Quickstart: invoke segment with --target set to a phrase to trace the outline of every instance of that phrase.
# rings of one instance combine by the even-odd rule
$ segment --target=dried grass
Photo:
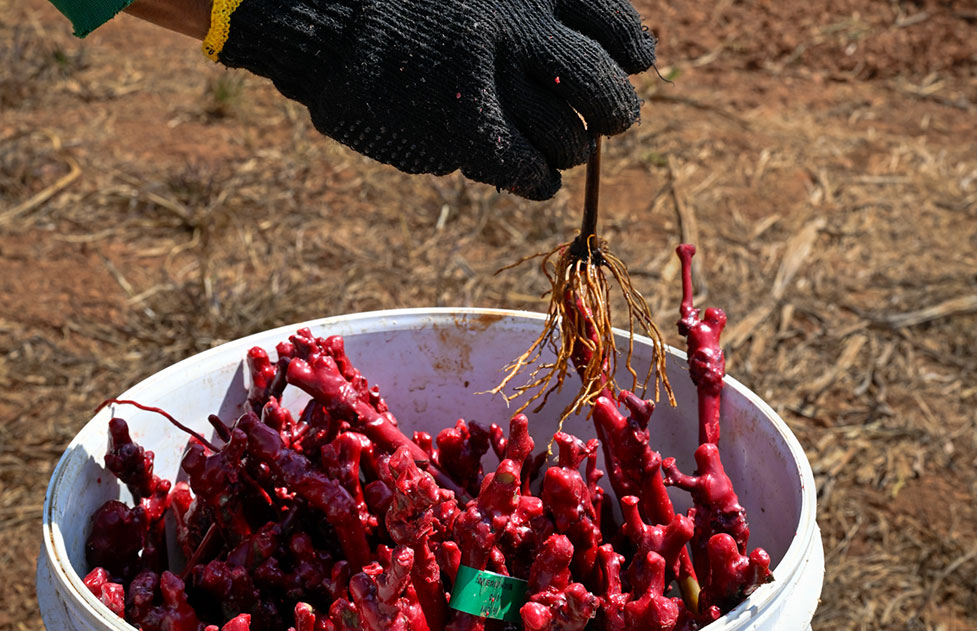
[[[792,28],[773,23],[774,37],[742,45],[691,7],[682,27],[673,8],[643,5],[651,21],[661,20],[664,60],[679,72],[673,87],[642,77],[643,125],[607,144],[602,229],[661,323],[676,316],[680,294],[672,252],[694,219],[701,262],[697,291],[728,312],[727,370],[773,404],[804,445],[815,472],[827,573],[815,629],[908,629],[956,631],[977,627],[977,462],[977,355],[976,279],[977,147],[972,137],[976,79],[957,62],[933,60],[935,79],[913,66],[904,73],[877,70],[888,32],[880,19],[889,6],[861,12],[868,30],[804,30],[811,11],[824,10],[823,24],[846,24],[840,9],[805,5]],[[0,506],[0,629],[41,629],[31,583],[43,491],[58,455],[98,402],[185,356],[248,333],[312,317],[381,308],[435,305],[472,305],[545,310],[546,278],[528,266],[494,278],[493,271],[575,232],[582,195],[582,173],[570,172],[565,190],[550,202],[533,205],[457,178],[409,178],[317,138],[304,114],[255,78],[243,80],[241,102],[218,121],[207,113],[206,84],[221,71],[198,60],[192,46],[136,24],[112,25],[86,46],[85,60],[65,72],[32,73],[39,57],[10,51],[17,31],[79,60],[80,49],[46,3],[0,1],[0,106],[0,214],[22,209],[0,229]],[[857,35],[863,68],[819,67],[811,51],[843,52]],[[947,24],[950,9],[933,6],[928,20],[898,27],[900,38]],[[735,25],[761,8],[724,2],[717,10]],[[155,40],[152,50],[129,46],[131,36]],[[74,161],[82,173],[60,187]],[[26,92],[15,76],[34,76]],[[780,16],[795,2],[766,9]],[[783,52],[763,50],[789,38]]]

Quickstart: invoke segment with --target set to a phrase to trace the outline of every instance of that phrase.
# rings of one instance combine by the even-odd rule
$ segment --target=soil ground
[[[699,302],[727,309],[727,370],[773,404],[803,443],[815,471],[826,560],[825,586],[814,629],[962,631],[977,628],[977,123],[977,10],[971,1],[735,0],[701,3],[640,0],[639,7],[660,38],[660,73],[634,78],[645,101],[642,124],[606,143],[603,231],[630,269],[661,323],[674,320],[680,294],[673,248],[684,239],[699,245]],[[409,177],[363,158],[314,133],[304,109],[279,97],[266,81],[213,66],[192,42],[123,16],[82,42],[71,37],[69,25],[44,0],[0,0],[0,599],[0,630],[42,629],[32,585],[45,484],[63,448],[100,401],[189,354],[262,329],[324,315],[407,306],[468,305],[543,310],[544,277],[531,265],[494,277],[495,269],[572,237],[581,207],[582,169],[566,173],[564,189],[549,203],[530,203],[454,177]]]

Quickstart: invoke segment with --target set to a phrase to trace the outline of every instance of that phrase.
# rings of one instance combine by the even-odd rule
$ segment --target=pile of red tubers
[[[145,631],[490,631],[521,626],[487,606],[482,615],[457,608],[461,567],[520,580],[526,591],[510,611],[526,631],[696,630],[729,611],[760,585],[771,580],[769,556],[762,549],[747,550],[749,532],[745,514],[724,471],[716,445],[724,361],[718,342],[726,316],[718,309],[708,309],[703,320],[692,306],[691,246],[680,246],[684,293],[679,330],[688,339],[690,375],[699,391],[700,438],[694,475],[684,474],[651,448],[648,425],[655,404],[627,391],[600,397],[592,411],[597,438],[586,441],[561,431],[553,435],[557,462],[548,464],[546,445],[536,449],[525,415],[516,414],[506,428],[461,420],[434,436],[421,432],[406,437],[378,391],[350,362],[340,337],[317,338],[305,328],[277,346],[277,361],[257,347],[246,356],[251,378],[247,412],[232,423],[210,416],[219,445],[193,433],[181,462],[187,481],[173,484],[153,474],[154,455],[132,441],[125,420],[112,418],[105,464],[131,492],[135,506],[109,500],[94,513],[85,549],[91,571],[83,582],[112,612]],[[287,385],[300,388],[312,398],[297,417],[279,404]],[[165,523],[170,516],[185,565],[170,568]],[[687,514],[675,513],[666,487],[688,490],[694,504]],[[613,495],[597,484],[606,473],[596,467],[601,450]],[[482,468],[490,450],[498,461],[493,471]]]

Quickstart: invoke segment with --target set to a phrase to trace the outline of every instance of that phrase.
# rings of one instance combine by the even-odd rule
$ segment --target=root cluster
[[[633,284],[625,264],[610,252],[605,241],[592,234],[585,236],[582,232],[574,241],[562,244],[550,251],[524,258],[510,267],[541,257],[541,268],[551,285],[549,308],[543,330],[528,349],[504,368],[505,376],[491,392],[502,395],[508,401],[526,395],[526,399],[519,408],[520,413],[542,398],[534,411],[542,409],[551,393],[560,391],[573,363],[580,378],[579,390],[561,414],[560,421],[591,406],[601,394],[608,390],[615,395],[619,389],[614,378],[619,363],[613,328],[608,273],[618,287],[627,306],[629,339],[625,365],[632,378],[631,390],[646,391],[653,381],[657,401],[663,388],[670,403],[674,406],[674,397],[665,372],[665,357],[663,336],[653,320],[645,299]],[[654,346],[654,358],[641,378],[632,363],[635,330],[649,337]],[[516,377],[528,371],[528,376],[523,384],[515,386],[509,395],[505,391]],[[538,363],[546,347],[556,354],[555,362]]]

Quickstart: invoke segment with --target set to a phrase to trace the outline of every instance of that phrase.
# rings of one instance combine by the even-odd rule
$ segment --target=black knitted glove
[[[467,177],[534,199],[548,199],[561,187],[559,170],[585,162],[595,134],[609,135],[622,132],[638,119],[640,103],[627,75],[648,69],[654,62],[655,39],[645,28],[628,0],[244,0],[231,17],[229,37],[218,57],[222,63],[269,77],[283,94],[308,106],[316,129],[361,153],[410,173],[446,174],[460,168]]]

